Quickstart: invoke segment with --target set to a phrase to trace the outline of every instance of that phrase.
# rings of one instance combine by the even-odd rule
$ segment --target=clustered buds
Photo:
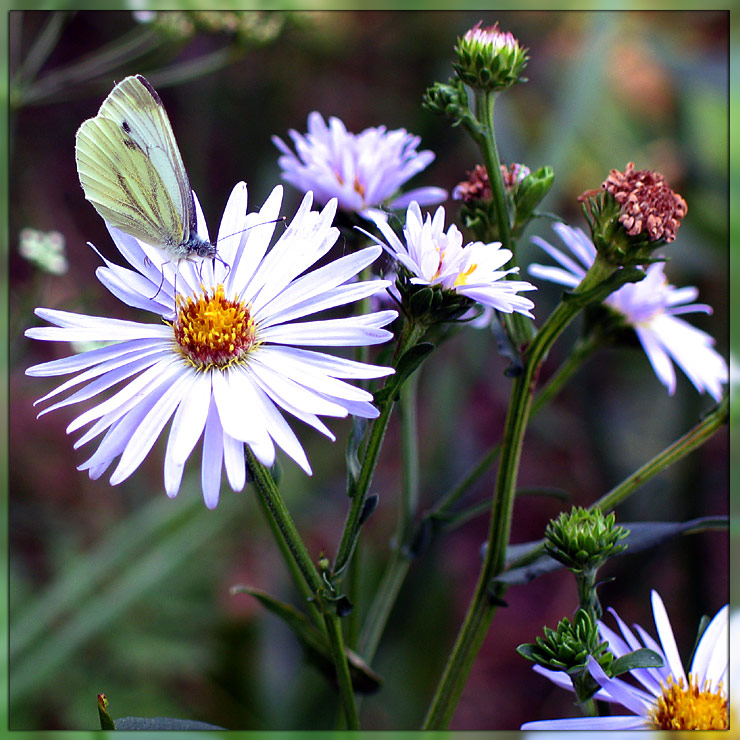
[[[484,29],[479,21],[473,28],[469,29],[456,45],[457,60],[453,65],[458,77],[466,84],[475,89],[496,92],[504,90],[520,81],[525,81],[521,74],[528,60],[527,50],[521,47],[517,39],[509,32],[500,31],[497,23]]]
[[[687,214],[687,205],[685,200],[671,189],[663,175],[647,169],[635,170],[633,162],[628,162],[624,172],[612,169],[602,188],[612,195],[621,207],[619,219],[629,235],[634,236],[646,232],[651,241],[673,242],[681,220]]]
[[[500,166],[508,213],[511,219],[509,226],[510,234],[518,235],[534,214],[534,210],[549,191],[555,178],[551,167],[543,167],[532,174],[526,165],[515,163],[508,166],[504,165]],[[493,195],[487,171],[482,165],[477,165],[467,173],[468,178],[455,187],[452,194],[453,199],[462,200],[461,218],[466,227],[474,233],[477,239],[487,242],[500,240],[500,233],[497,223],[496,212],[493,206]]]
[[[599,509],[589,510],[579,507],[575,507],[568,513],[562,511],[558,518],[549,522],[545,531],[545,549],[549,555],[565,565],[571,570],[584,571],[597,569],[609,558],[625,550],[627,546],[617,542],[627,536],[628,532],[625,528],[615,525],[615,516],[613,512],[606,516]]]

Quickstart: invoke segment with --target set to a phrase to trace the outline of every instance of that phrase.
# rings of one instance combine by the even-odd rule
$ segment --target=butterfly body
[[[76,135],[76,159],[79,178],[86,197],[105,221],[147,244],[162,250],[174,261],[196,257],[216,257],[216,246],[198,234],[195,201],[169,119],[157,92],[142,75],[127,77],[116,85],[101,106],[96,116],[83,122]]]

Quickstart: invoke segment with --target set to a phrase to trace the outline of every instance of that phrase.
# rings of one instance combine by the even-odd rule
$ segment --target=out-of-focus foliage
[[[449,78],[454,41],[478,20],[510,30],[531,50],[526,82],[501,97],[496,112],[501,160],[555,168],[555,183],[542,208],[584,226],[575,198],[629,161],[661,171],[690,206],[677,241],[667,250],[671,283],[696,285],[715,313],[695,320],[728,352],[727,14],[722,12],[287,12],[273,18],[279,36],[257,41],[193,22],[192,35],[160,39],[158,29],[124,12],[81,11],[60,19],[58,38],[23,90],[12,98],[10,224],[10,617],[11,729],[96,729],[96,695],[105,692],[115,716],[169,716],[196,719],[235,729],[331,728],[336,720],[331,689],[305,661],[289,630],[246,595],[229,597],[229,586],[243,582],[295,603],[297,597],[248,486],[242,494],[227,493],[214,513],[201,505],[196,465],[175,502],[163,495],[160,448],[131,479],[115,489],[74,469],[86,458],[63,433],[72,416],[64,409],[37,420],[31,403],[52,387],[22,375],[26,366],[67,354],[64,347],[24,340],[23,330],[34,323],[34,305],[133,319],[93,278],[99,259],[85,242],[117,259],[101,219],[84,199],[74,168],[74,133],[81,122],[94,114],[115,80],[132,73],[145,73],[165,101],[191,180],[213,231],[228,194],[238,180],[247,180],[252,206],[260,205],[280,177],[271,136],[304,129],[310,111],[341,117],[351,132],[379,124],[413,131],[438,157],[417,182],[452,189],[476,163],[471,142],[420,107],[422,92],[435,81]],[[675,398],[668,398],[641,352],[612,351],[595,357],[550,409],[537,416],[525,443],[521,486],[553,485],[569,490],[574,505],[587,505],[691,425],[706,403],[682,376]],[[414,564],[373,667],[385,679],[381,692],[362,700],[363,726],[373,729],[413,729],[419,724],[474,584],[487,523],[485,515],[442,537]],[[444,346],[419,380],[423,506],[430,506],[500,435],[510,386],[491,334],[468,329]],[[452,726],[461,729],[515,729],[523,721],[569,714],[571,698],[548,687],[513,650],[576,606],[571,583],[555,573],[526,589],[513,588],[475,667]],[[616,580],[599,591],[604,606],[618,601],[627,620],[650,625],[647,594],[651,586],[669,594],[667,609],[686,621],[674,623],[680,644],[691,644],[690,626],[728,600],[726,539],[710,533],[675,542],[646,558],[626,555],[606,568]],[[285,461],[281,489],[313,556],[335,549],[345,515],[343,451],[350,424],[337,421],[333,446],[310,429],[301,434],[315,471],[311,479]],[[619,519],[684,519],[727,512],[727,440],[722,435],[652,483],[617,514]],[[396,427],[392,426],[373,488],[381,503],[365,529],[360,557],[365,590],[356,597],[360,614],[376,581],[392,535],[397,497]],[[64,234],[70,271],[60,277],[40,273],[17,253],[23,228]],[[55,13],[28,12],[11,24],[11,81],[54,18]],[[522,497],[515,512],[513,542],[537,539],[562,505],[556,500]],[[91,77],[90,54],[148,39],[136,61]],[[525,239],[533,233],[555,237],[546,221],[536,221],[520,242],[523,263],[541,258]],[[543,286],[536,295],[539,322],[557,301],[557,289]],[[493,472],[473,491],[476,501],[486,498]],[[284,210],[290,216],[301,195],[289,190]],[[556,345],[551,362],[554,368],[565,351]]]

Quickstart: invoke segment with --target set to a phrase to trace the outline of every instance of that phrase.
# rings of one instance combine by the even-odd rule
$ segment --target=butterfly
[[[195,201],[169,119],[157,92],[142,75],[128,76],[116,85],[101,106],[96,116],[83,122],[76,134],[76,161],[79,178],[86,198],[106,222],[147,244],[162,250],[175,262],[195,257],[216,259],[216,246],[197,233]]]

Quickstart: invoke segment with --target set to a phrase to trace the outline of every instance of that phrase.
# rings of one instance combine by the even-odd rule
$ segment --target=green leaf
[[[116,729],[129,731],[138,730],[146,730],[150,731],[159,730],[225,730],[226,728],[199,721],[164,717],[125,717],[116,721]]]
[[[533,662],[537,662],[536,651],[536,645],[529,643],[519,645],[516,649],[516,652],[524,658]]]
[[[703,517],[683,522],[650,522],[620,523],[620,526],[631,531],[622,542],[628,545],[626,551],[619,555],[636,553],[663,543],[679,535],[695,533],[708,530],[727,529],[729,522],[728,517],[724,516]],[[564,566],[548,555],[542,554],[528,564],[505,571],[493,579],[491,583],[500,583],[508,585],[523,585],[544,574],[558,570]],[[543,552],[543,539],[507,548],[507,561],[534,556],[538,551]]]
[[[396,366],[396,373],[388,379],[383,388],[375,393],[374,401],[376,405],[381,406],[388,396],[397,396],[402,386],[426,358],[435,348],[435,345],[428,342],[422,342],[415,345],[405,352],[399,360]]]
[[[600,302],[624,285],[628,283],[634,283],[639,282],[644,279],[646,273],[638,267],[631,266],[627,266],[616,270],[608,277],[600,283],[589,290],[582,292],[567,292],[563,294],[563,301],[575,301],[578,306],[584,306],[590,303]]]
[[[317,629],[305,614],[291,605],[282,602],[262,590],[245,585],[238,585],[230,589],[231,594],[248,594],[258,599],[262,605],[285,622],[292,630],[300,642],[306,653],[306,657],[332,682],[336,682],[336,672],[329,644],[325,635]],[[360,693],[374,693],[382,683],[382,678],[370,668],[361,657],[349,649],[345,648],[349,664],[353,688]]]
[[[641,648],[632,652],[628,653],[613,661],[610,665],[610,672],[612,676],[618,676],[631,670],[645,668],[658,668],[663,666],[664,662],[660,655],[656,652],[647,648]]]

